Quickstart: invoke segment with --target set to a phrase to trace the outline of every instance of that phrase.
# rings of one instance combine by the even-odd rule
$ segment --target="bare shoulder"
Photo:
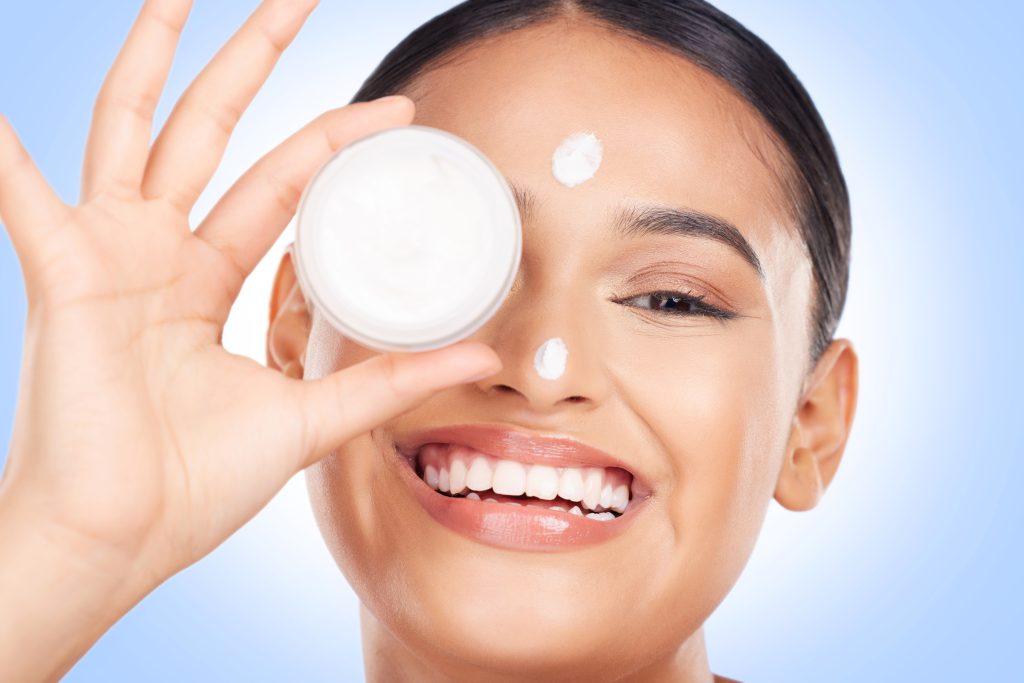
[[[728,678],[723,676],[715,675],[714,678],[714,683],[742,683],[734,679]]]

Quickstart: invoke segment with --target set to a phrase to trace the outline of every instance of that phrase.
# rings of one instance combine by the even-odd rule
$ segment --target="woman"
[[[255,514],[294,473],[305,468],[321,530],[342,571],[360,597],[366,671],[369,680],[713,680],[701,626],[734,583],[748,558],[771,498],[792,511],[813,508],[836,472],[851,426],[857,391],[857,358],[848,340],[832,339],[845,296],[850,224],[845,186],[831,142],[806,92],[778,56],[741,26],[703,2],[470,1],[425,24],[391,52],[348,107],[326,113],[257,162],[192,232],[187,213],[218,165],[234,125],[316,2],[265,1],[187,90],[151,146],[151,118],[188,11],[188,0],[147,1],[97,99],[78,207],[58,201],[4,122],[0,122],[0,212],[24,269],[29,306],[22,383],[8,465],[0,490],[0,678],[13,681],[57,678],[128,609],[173,574],[203,557]],[[377,354],[337,335],[305,301],[286,255],[272,291],[267,368],[223,350],[219,333],[242,282],[290,220],[303,186],[333,151],[373,131],[413,122],[449,130],[479,147],[513,183],[524,220],[523,262],[511,293],[498,313],[471,340],[423,354]],[[604,158],[594,177],[572,188],[551,177],[551,153],[567,135],[590,130],[603,142]],[[566,340],[570,364],[557,380],[533,372],[533,351],[555,335]],[[458,468],[483,454],[489,468],[468,486]],[[603,493],[608,482],[629,492],[621,502]]]

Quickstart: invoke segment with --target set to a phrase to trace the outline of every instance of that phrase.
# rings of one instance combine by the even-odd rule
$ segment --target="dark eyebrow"
[[[733,224],[726,220],[694,209],[678,209],[659,206],[634,206],[621,209],[616,216],[615,227],[623,237],[638,237],[648,235],[671,235],[709,239],[729,246],[750,264],[761,279],[764,280],[764,272],[760,261],[750,244]]]
[[[741,232],[730,221],[693,209],[678,209],[654,205],[637,205],[622,208],[618,211],[613,222],[620,235],[629,238],[650,235],[663,235],[693,237],[713,240],[731,247],[755,270],[760,279],[764,280],[764,271],[758,256]],[[523,223],[527,223],[533,215],[537,197],[528,189],[506,178],[515,200]]]

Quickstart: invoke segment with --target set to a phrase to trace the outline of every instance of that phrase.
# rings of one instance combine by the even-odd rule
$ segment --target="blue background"
[[[1015,202],[1024,188],[1021,71],[1018,29],[1024,15],[1018,3],[872,1],[854,2],[727,0],[718,4],[774,46],[807,85],[835,139],[852,193],[855,226],[851,291],[840,333],[853,339],[862,357],[862,393],[854,434],[837,478],[817,510],[791,513],[772,503],[762,536],[742,578],[706,627],[712,670],[747,681],[903,681],[1024,680],[1020,655],[1024,588],[1022,439],[1022,221]],[[68,675],[70,681],[354,680],[362,676],[356,599],[329,558],[312,520],[301,476],[294,479],[257,518],[202,562],[174,577],[119,622]],[[135,14],[136,2],[2,2],[0,13],[0,106],[61,196],[74,202],[92,100]],[[243,120],[217,176],[197,208],[197,216],[257,157],[319,112],[345,103],[382,56],[409,31],[450,4],[425,0],[372,3],[325,0]],[[5,235],[0,238],[0,464],[9,441],[16,396],[25,309],[18,265]],[[186,31],[159,116],[164,118],[177,95],[256,3],[199,0]],[[286,235],[244,289],[224,338],[229,349],[261,359],[270,277]]]

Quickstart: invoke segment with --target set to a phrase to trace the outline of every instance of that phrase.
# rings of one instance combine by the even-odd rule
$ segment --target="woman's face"
[[[370,614],[416,653],[528,674],[565,668],[578,674],[626,672],[670,654],[697,630],[733,585],[748,557],[778,482],[808,366],[812,279],[805,251],[785,210],[781,165],[762,124],[739,96],[685,60],[596,27],[558,22],[489,39],[419,79],[409,94],[417,104],[416,123],[451,131],[481,149],[512,183],[534,196],[525,212],[522,269],[502,309],[472,338],[490,344],[503,360],[503,371],[482,381],[453,388],[340,448],[307,472],[312,502],[329,547]],[[505,503],[443,498],[448,510],[487,505],[476,532],[455,529],[428,512],[414,488],[437,498],[396,449],[429,429],[473,424],[578,441],[611,455],[634,478],[634,499],[621,519],[602,521]],[[568,134],[591,131],[604,143],[604,160],[593,179],[570,189],[551,176],[551,155]],[[341,337],[314,314],[305,355],[305,377],[319,377],[366,359],[375,353]],[[623,230],[622,212],[649,206],[703,214],[733,225],[760,263],[760,271],[732,240],[706,234],[707,221],[662,222],[660,231]],[[566,372],[556,380],[542,379],[533,368],[538,345],[559,336],[570,350]],[[549,542],[539,548],[535,536],[502,537],[520,527],[502,525],[528,509],[533,516],[526,528],[548,530]],[[582,524],[617,530],[575,543],[558,535]],[[529,461],[530,444],[505,454],[499,437],[489,455]],[[673,291],[699,300],[692,311],[682,302],[643,295]]]

